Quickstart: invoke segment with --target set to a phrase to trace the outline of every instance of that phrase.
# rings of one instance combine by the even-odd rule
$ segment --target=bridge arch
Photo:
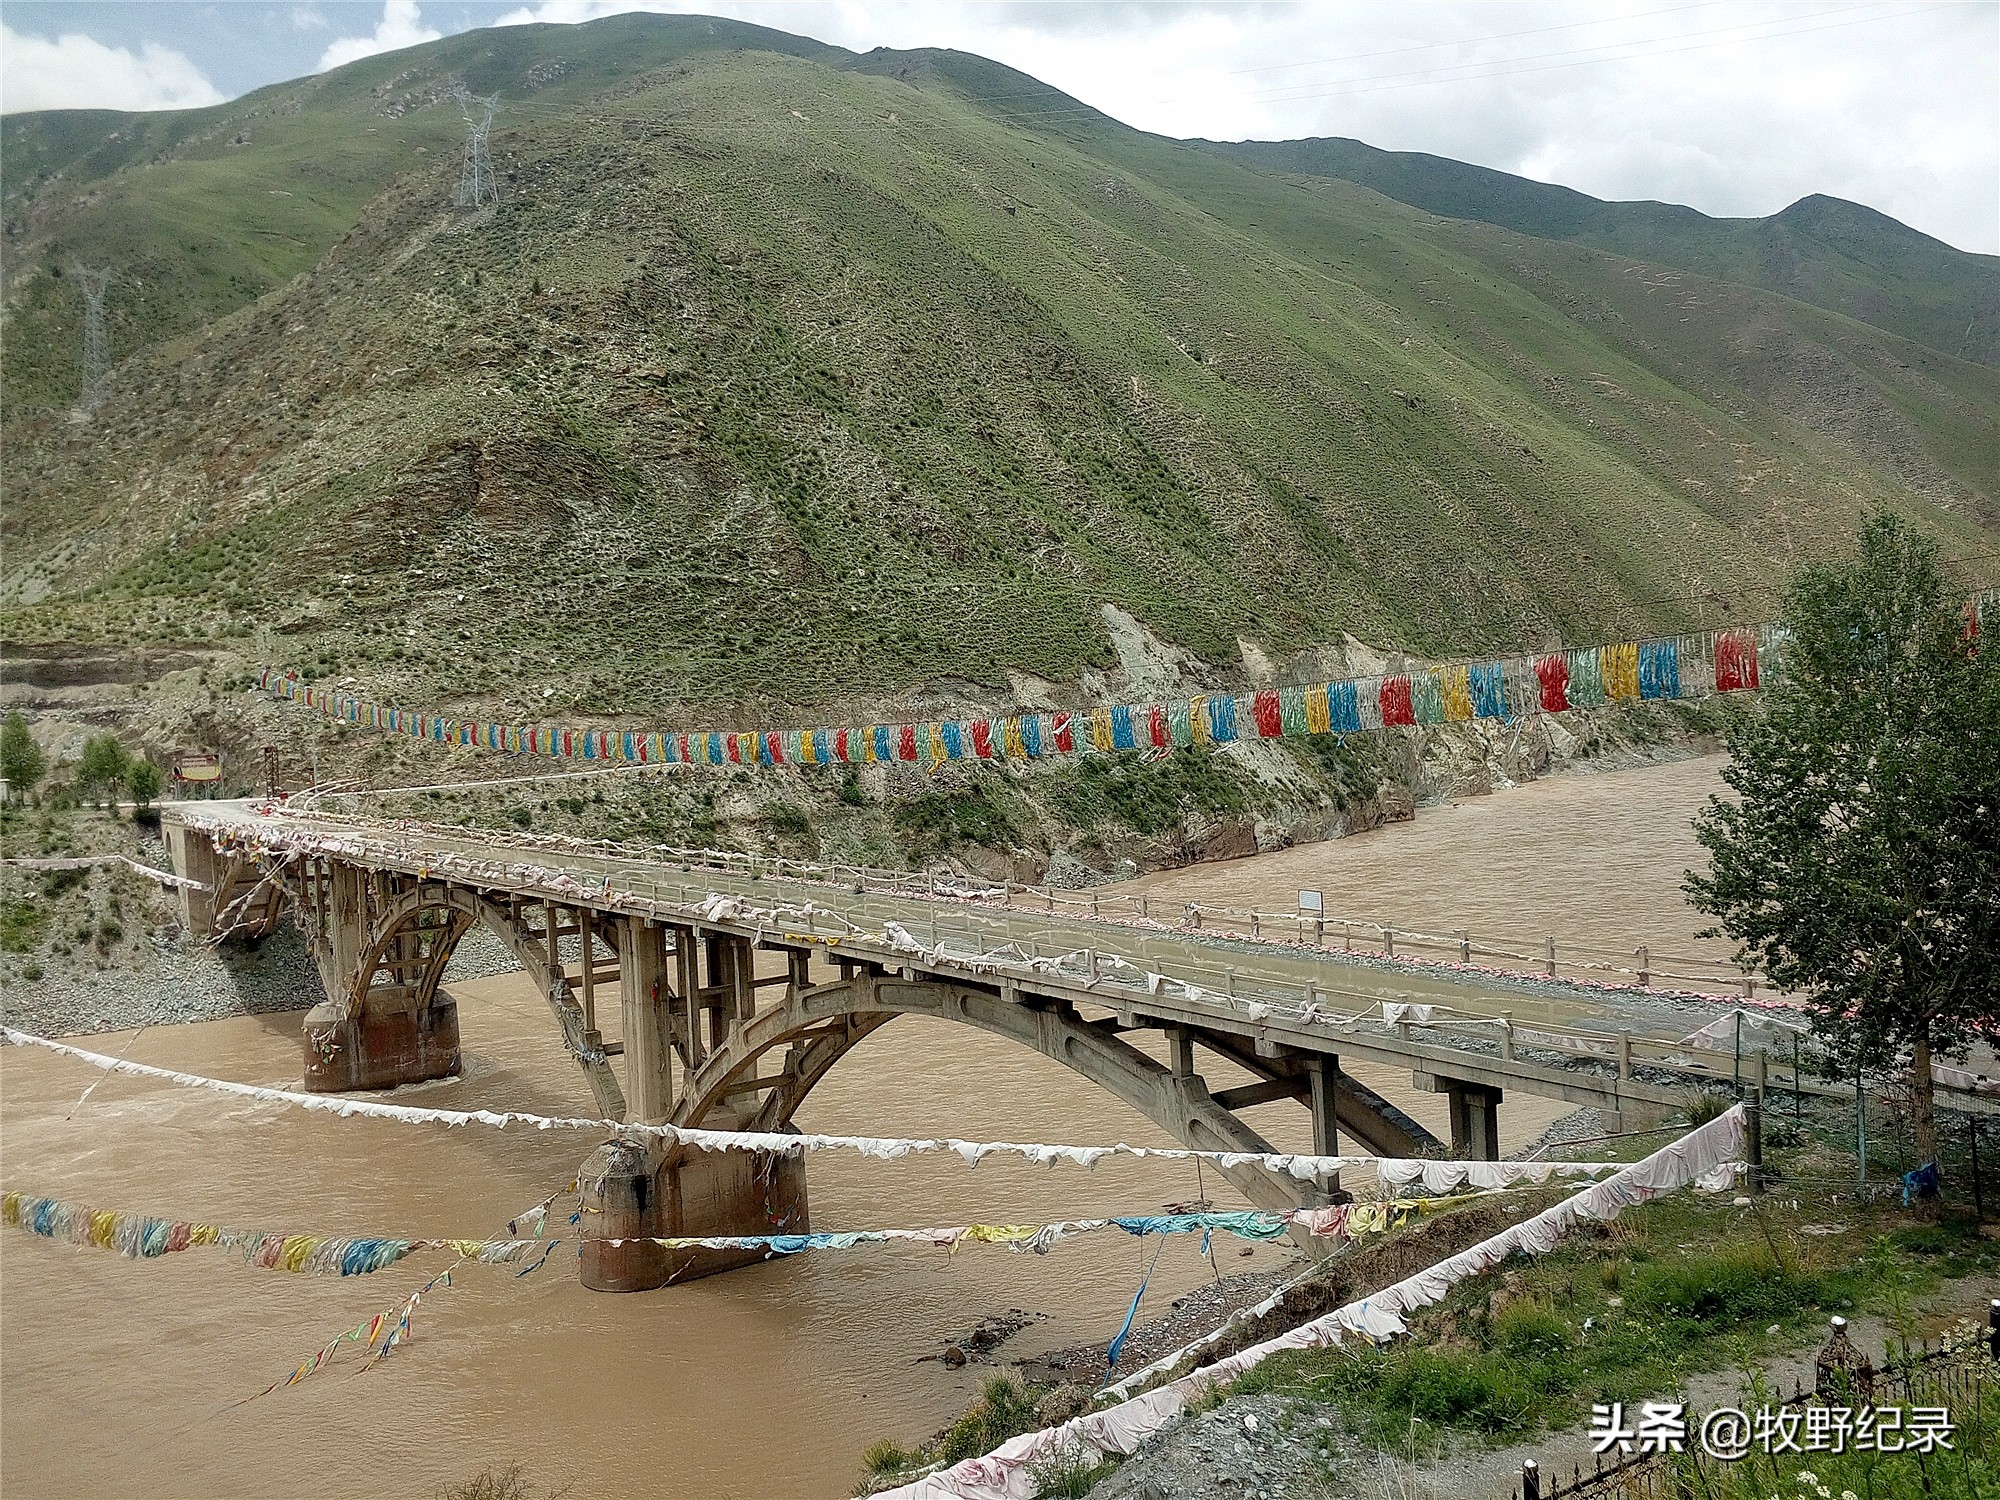
[[[689,1128],[702,1125],[723,1102],[754,1088],[765,1095],[761,1103],[738,1112],[741,1129],[784,1130],[811,1090],[858,1043],[899,1015],[927,1015],[961,1023],[1035,1049],[1123,1100],[1186,1146],[1204,1150],[1268,1154],[1278,1149],[1209,1094],[1199,1077],[1181,1077],[1104,1026],[1094,1025],[1061,1008],[1025,1006],[981,986],[860,973],[843,980],[794,992],[782,1003],[738,1025],[690,1078],[671,1120]],[[1222,1166],[1223,1175],[1256,1207],[1273,1210],[1297,1208],[1310,1201],[1314,1185],[1251,1163]],[[759,1075],[760,1060],[780,1047],[788,1049],[780,1073]]]

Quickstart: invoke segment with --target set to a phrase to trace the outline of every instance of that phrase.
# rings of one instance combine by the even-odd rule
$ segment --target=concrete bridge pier
[[[388,1089],[404,1084],[450,1077],[460,1068],[460,1039],[457,1002],[447,991],[439,989],[426,1004],[401,1003],[389,997],[373,997],[365,1007],[345,1016],[333,1002],[322,1002],[307,1011],[303,1029],[305,1053],[304,1088],[312,1093]]]
[[[1499,1161],[1500,1157],[1498,1110],[1502,1095],[1500,1089],[1445,1080],[1450,1126],[1450,1143],[1453,1156],[1461,1160]]]
[[[656,1143],[616,1141],[597,1148],[582,1170],[582,1191],[585,1213],[581,1279],[587,1289],[611,1292],[644,1291],[725,1271],[768,1258],[762,1249],[672,1250],[652,1242],[655,1238],[802,1234],[809,1231],[805,1160],[801,1155],[661,1146]]]
[[[468,923],[449,906],[432,904],[421,884],[404,889],[401,883],[347,864],[333,863],[306,873],[322,935],[314,949],[330,999],[309,1010],[303,1027],[305,1088],[314,1093],[379,1089],[451,1076],[460,1066],[460,1041],[456,1000],[439,985],[449,954]]]
[[[598,1147],[581,1172],[585,1218],[581,1278],[588,1289],[615,1292],[643,1291],[716,1273],[767,1258],[762,1250],[668,1250],[653,1239],[806,1233],[810,1226],[803,1155],[687,1147],[636,1134]],[[626,1118],[631,1123],[665,1124],[675,1115],[675,1070],[685,1078],[720,1041],[731,1018],[747,1010],[753,993],[755,951],[747,939],[717,934],[698,938],[692,927],[656,925],[625,916],[618,941],[620,1002],[624,1023]],[[744,1123],[738,1110],[714,1110],[701,1124],[710,1128],[734,1128]]]

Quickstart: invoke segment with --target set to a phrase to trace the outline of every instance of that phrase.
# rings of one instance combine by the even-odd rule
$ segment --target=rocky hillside
[[[254,658],[360,681],[385,700],[763,723],[896,701],[993,702],[1075,691],[1121,663],[1114,621],[1130,617],[1190,676],[1225,682],[1311,660],[1346,635],[1418,652],[1471,651],[1758,616],[1787,564],[1828,547],[1867,506],[1899,508],[1990,580],[2000,512],[2000,371],[1902,334],[1732,278],[1426,211],[1332,176],[1299,177],[1129,130],[1020,74],[960,53],[852,54],[728,21],[627,15],[585,25],[474,32],[178,116],[55,114],[7,119],[3,630],[13,643],[197,647],[217,683]],[[77,415],[77,264],[111,265],[112,373],[94,415]],[[498,205],[453,208],[462,127],[456,81],[503,98],[492,141]]]

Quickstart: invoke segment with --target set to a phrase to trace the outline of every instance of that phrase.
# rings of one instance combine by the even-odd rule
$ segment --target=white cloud
[[[64,34],[54,39],[18,32],[0,22],[0,112],[63,108],[107,108],[134,111],[195,108],[223,102],[224,96],[182,52],[151,42],[142,43],[137,51],[106,45],[82,33]]]
[[[1562,183],[1602,198],[1679,201],[1715,215],[1767,215],[1812,192],[1860,200],[1964,249],[2000,252],[2000,7],[1983,0],[1921,5],[1902,0],[1452,0],[1347,0],[1341,4],[922,4],[909,0],[539,0],[508,13],[504,22],[575,22],[635,9],[722,14],[853,48],[939,46],[974,52],[1012,65],[1132,125],[1174,136],[1280,139],[1341,134],[1390,150],[1424,151]]]
[[[424,24],[417,0],[385,0],[382,17],[372,35],[364,37],[341,37],[329,44],[320,61],[320,70],[325,71],[368,56],[413,46],[441,38],[442,32]]]

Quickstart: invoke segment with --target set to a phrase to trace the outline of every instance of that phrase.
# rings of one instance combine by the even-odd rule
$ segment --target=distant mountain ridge
[[[1334,178],[1355,183],[1439,216],[1489,223],[1525,234],[1580,243],[1781,293],[1889,330],[1955,357],[2000,365],[2000,257],[1962,252],[1867,206],[1821,194],[1808,195],[1768,218],[1716,218],[1684,206],[1652,201],[1614,202],[1481,166],[1415,152],[1387,151],[1353,139],[1335,137],[1284,141],[1202,142],[1209,150],[1274,171]]]

